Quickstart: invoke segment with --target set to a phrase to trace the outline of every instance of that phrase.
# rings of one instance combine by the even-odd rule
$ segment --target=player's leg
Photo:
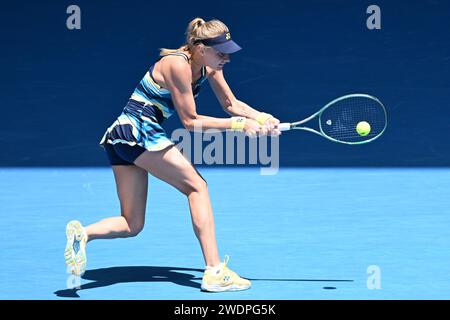
[[[123,146],[117,149],[108,145],[105,148],[113,168],[121,209],[121,214],[116,216],[105,219],[84,228],[79,221],[75,220],[69,222],[66,227],[66,232],[67,240],[65,252],[65,257],[66,263],[70,268],[72,273],[78,275],[82,275],[86,268],[87,263],[86,250],[86,243],[91,240],[96,239],[105,239],[134,236],[138,234],[144,226],[148,184],[148,172],[136,166],[130,161],[134,161],[135,157],[143,151],[133,148]],[[119,156],[118,149],[126,159],[129,155],[131,158],[127,160]]]
[[[140,167],[148,171],[156,177],[170,184],[186,195],[188,199],[194,231],[200,243],[205,261],[207,267],[203,276],[201,286],[203,290],[216,292],[219,291],[231,291],[244,290],[250,288],[251,282],[240,277],[227,267],[228,259],[227,256],[224,263],[220,263],[215,234],[214,220],[207,185],[204,180],[191,164],[180,152],[176,147],[170,147],[158,152],[145,152],[138,157],[134,163]]]
[[[215,234],[215,230],[214,219],[208,191],[207,184],[190,163],[181,153],[176,147],[170,147],[161,151],[153,152],[146,151],[136,159],[135,164],[140,167],[146,170],[156,177],[168,183],[180,191],[187,196],[189,204],[194,231],[199,241],[204,257],[206,265],[216,265],[220,263]]]
[[[120,202],[121,212],[120,216],[110,217],[90,225],[85,228],[87,233],[88,241],[96,239],[100,239],[123,238],[135,236],[143,229],[145,220],[146,205],[148,188],[148,175],[147,171],[133,165],[120,165],[112,167],[114,173],[118,195]]]

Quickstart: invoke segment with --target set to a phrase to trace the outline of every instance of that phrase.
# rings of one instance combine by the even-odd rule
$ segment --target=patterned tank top
[[[169,118],[175,111],[175,107],[171,98],[170,90],[160,87],[154,79],[152,73],[153,73],[154,65],[152,65],[135,89],[130,99],[149,105],[151,105],[157,108],[165,119]],[[192,87],[194,98],[198,95],[202,84],[206,79],[206,69],[204,66],[201,70],[201,75],[199,79],[192,84]],[[181,56],[185,58],[189,63],[189,57],[185,54],[181,52],[174,52],[159,58],[156,62],[168,55]]]

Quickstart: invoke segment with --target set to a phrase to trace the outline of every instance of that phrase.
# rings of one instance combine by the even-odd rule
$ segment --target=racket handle
[[[282,123],[278,124],[277,128],[281,131],[287,131],[291,129],[291,124],[289,123]]]

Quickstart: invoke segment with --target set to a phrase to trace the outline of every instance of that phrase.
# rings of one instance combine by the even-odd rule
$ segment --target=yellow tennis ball
[[[369,123],[365,121],[362,121],[357,124],[356,129],[357,133],[362,136],[365,136],[369,134],[371,130],[371,127]]]

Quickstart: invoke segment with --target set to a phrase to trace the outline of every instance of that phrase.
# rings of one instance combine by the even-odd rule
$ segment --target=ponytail
[[[214,19],[207,22],[201,18],[197,17],[189,23],[185,33],[186,39],[186,43],[177,49],[168,49],[164,48],[160,49],[160,56],[165,56],[165,55],[179,51],[187,51],[191,52],[195,45],[196,45],[197,41],[205,39],[212,38],[221,34],[229,32],[228,27],[222,22],[218,20]]]

